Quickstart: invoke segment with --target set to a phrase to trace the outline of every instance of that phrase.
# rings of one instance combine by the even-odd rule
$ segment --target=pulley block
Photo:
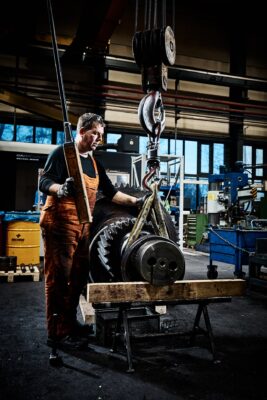
[[[133,38],[132,43],[132,47],[133,53],[136,63],[140,67],[149,67],[163,63],[166,65],[172,65],[175,63],[176,53],[176,47],[174,34],[172,28],[169,26],[162,28],[158,28],[150,30],[140,31],[136,32]]]

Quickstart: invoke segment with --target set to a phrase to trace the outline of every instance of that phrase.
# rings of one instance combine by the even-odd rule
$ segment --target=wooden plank
[[[81,295],[79,301],[79,305],[84,323],[88,324],[95,323],[95,310],[92,305],[92,303],[88,303],[85,298],[85,297]]]
[[[233,296],[243,296],[245,293],[246,285],[246,281],[241,279],[218,279],[214,280],[187,280],[174,282],[174,284],[165,286],[155,286],[145,282],[126,282],[104,283],[91,283],[87,285],[87,298],[91,303],[114,302],[140,302],[163,301],[188,300],[193,300]]]
[[[64,153],[66,161],[69,176],[74,178],[76,192],[75,197],[76,208],[80,224],[81,223],[92,223],[92,217],[91,213],[84,180],[80,157],[77,146],[74,142],[65,142],[64,145]]]

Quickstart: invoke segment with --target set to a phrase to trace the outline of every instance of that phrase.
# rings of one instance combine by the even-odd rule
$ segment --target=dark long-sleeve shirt
[[[68,176],[67,167],[64,154],[63,145],[60,145],[51,152],[48,157],[45,165],[43,173],[40,179],[39,188],[40,191],[46,194],[49,194],[49,188],[53,183],[63,184]],[[99,178],[99,189],[107,198],[112,199],[115,194],[116,194],[117,190],[112,183],[107,174],[102,164],[97,160],[95,160],[96,162]],[[91,156],[85,157],[80,156],[82,168],[83,172],[87,175],[92,178],[96,177],[95,171],[92,160]]]

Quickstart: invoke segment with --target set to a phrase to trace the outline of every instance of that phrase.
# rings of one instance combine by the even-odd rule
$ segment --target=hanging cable
[[[158,24],[157,23],[157,16],[158,18],[157,13],[157,0],[155,0],[154,13],[154,17],[153,28],[156,29]]]
[[[152,7],[152,0],[149,0],[148,13],[148,22],[147,26],[148,24],[148,29],[151,29],[151,23]]]
[[[137,32],[138,26],[138,21],[139,5],[139,0],[136,0],[135,13],[135,32]]]
[[[148,0],[145,0],[145,5],[144,20],[144,28],[145,30],[149,28],[147,28],[148,22]]]
[[[175,0],[172,0],[172,11],[171,9],[172,13],[172,26],[174,33],[175,31]]]
[[[166,0],[162,0],[162,27],[166,26]]]

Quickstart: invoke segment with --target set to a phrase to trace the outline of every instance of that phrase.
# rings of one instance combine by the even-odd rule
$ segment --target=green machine
[[[203,237],[203,233],[207,231],[208,227],[208,215],[206,214],[201,213],[197,214],[189,214],[187,217],[187,227],[188,227],[186,243],[187,243],[187,246],[194,246],[201,243]]]

